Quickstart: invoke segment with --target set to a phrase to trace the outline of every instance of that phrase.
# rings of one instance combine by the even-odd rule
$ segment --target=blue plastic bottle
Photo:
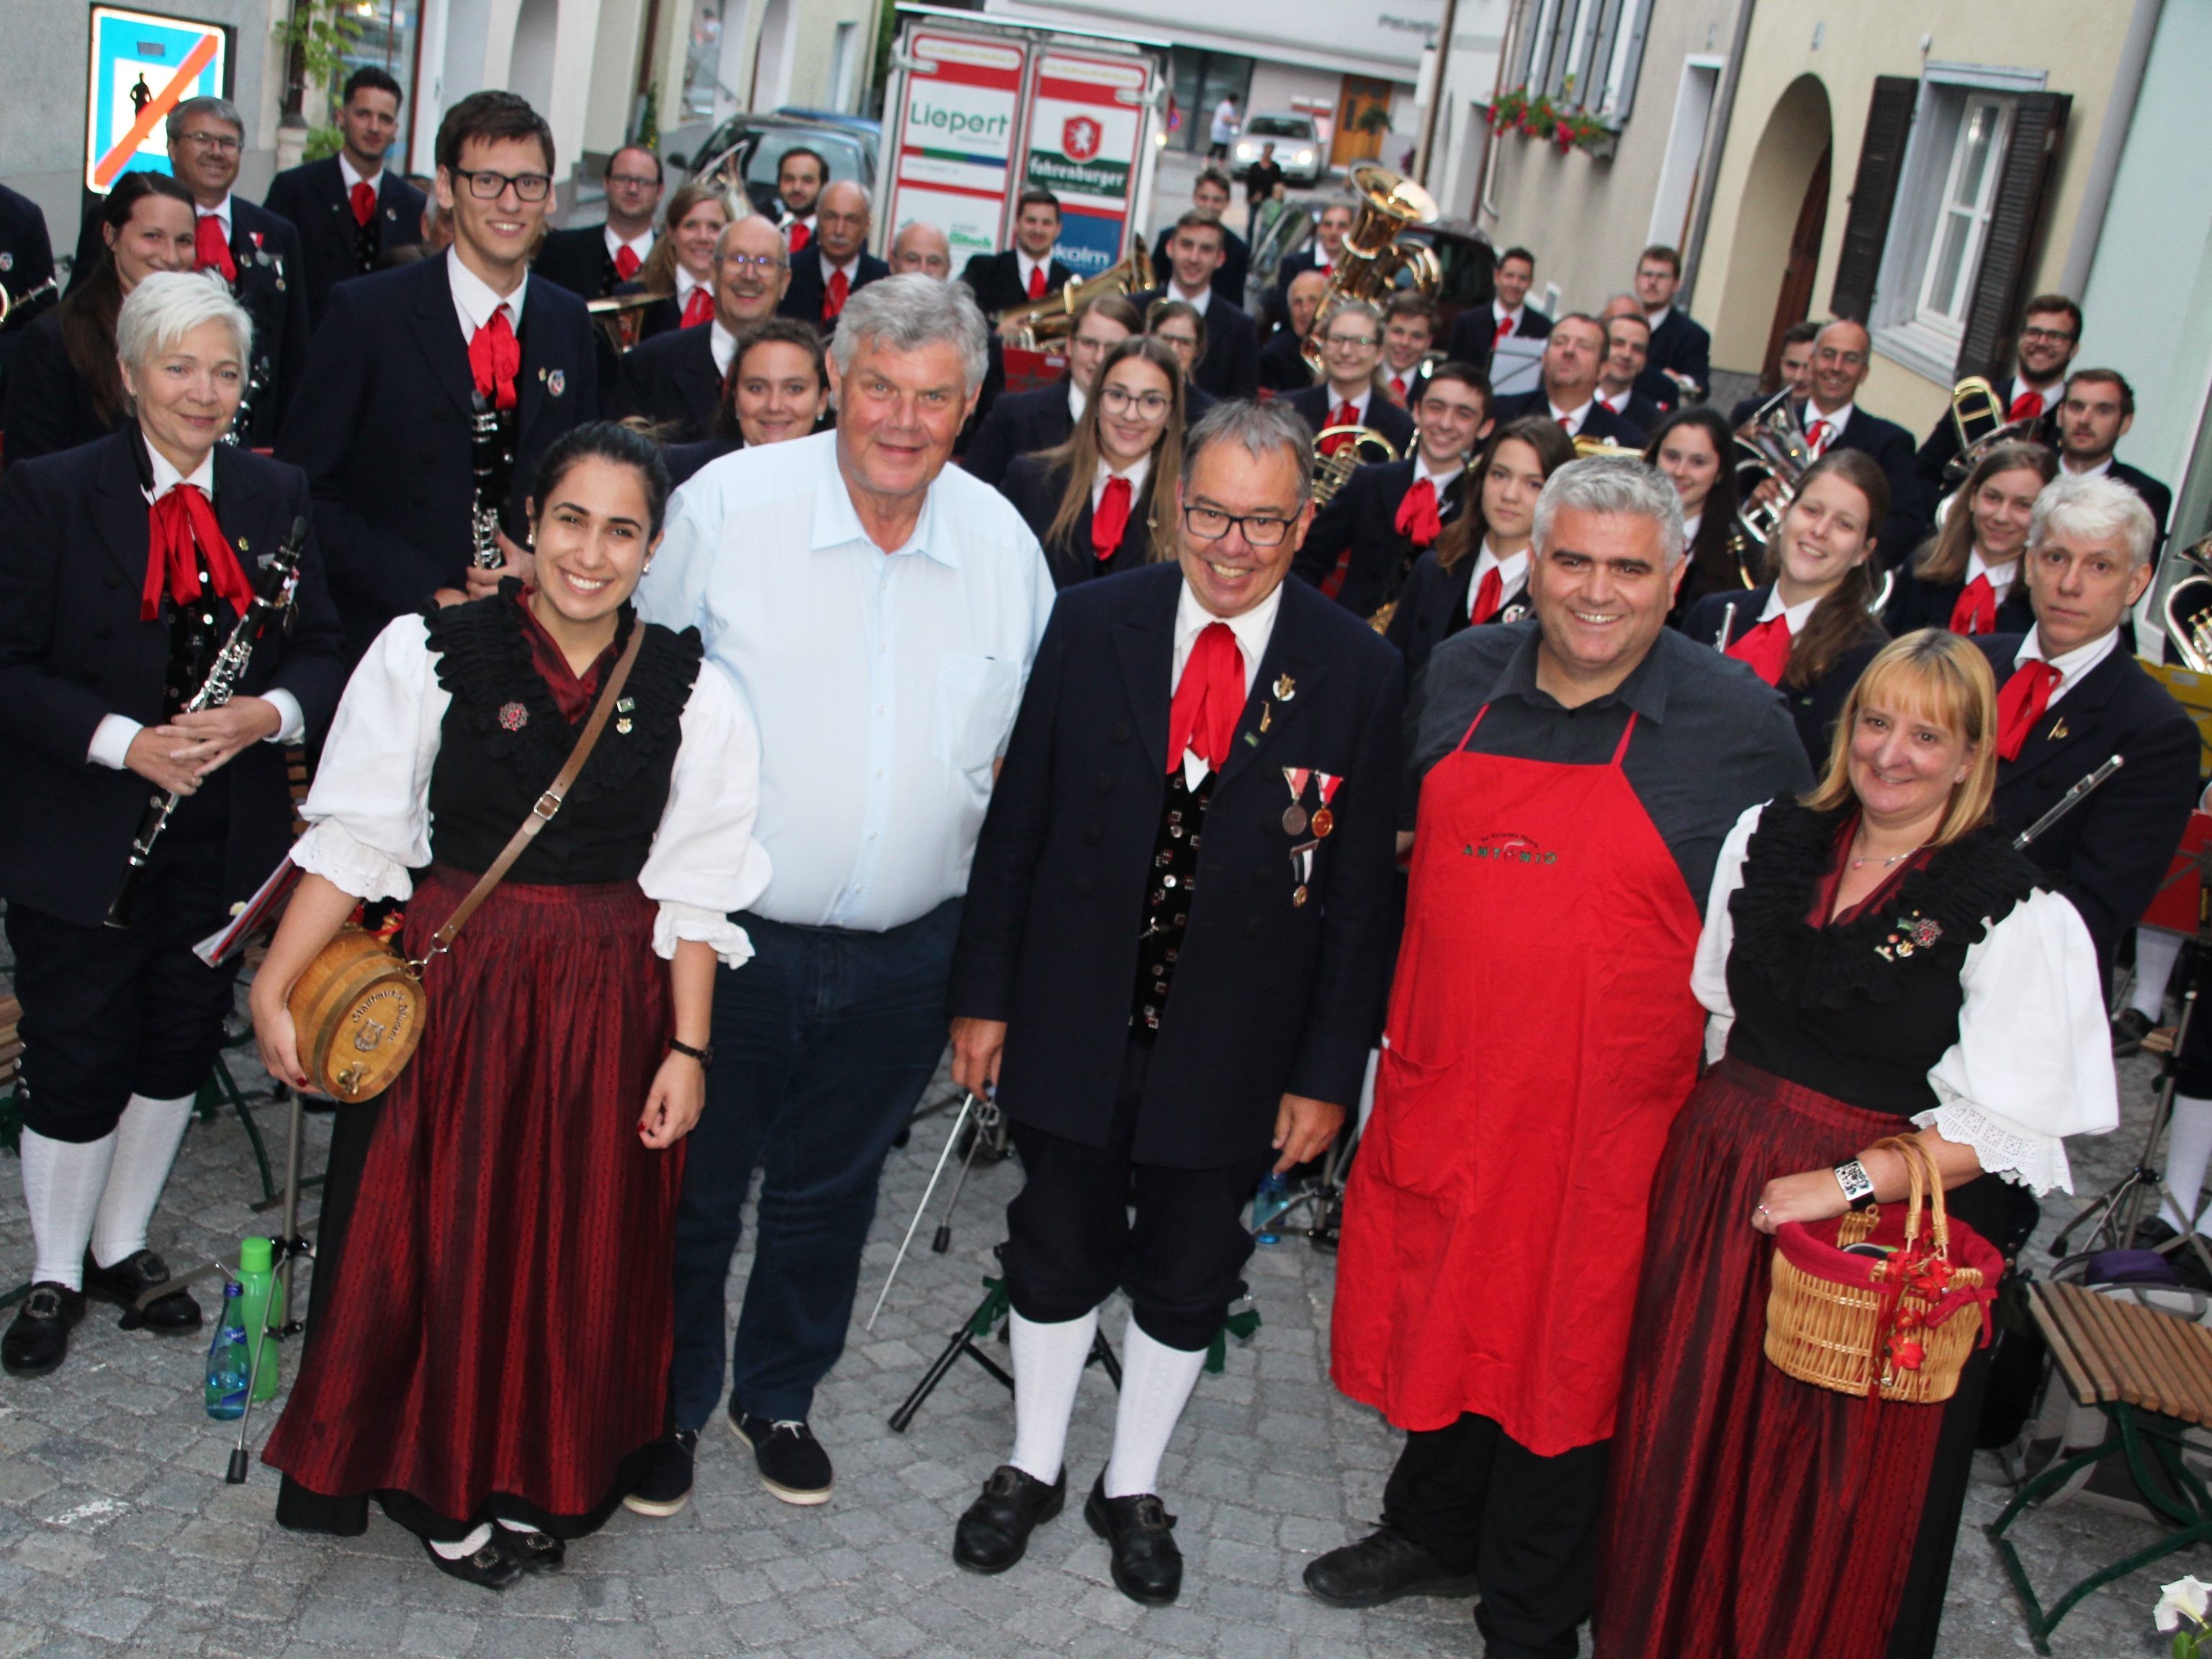
[[[273,1269],[273,1243],[267,1237],[247,1237],[241,1241],[238,1279],[242,1291],[242,1322],[247,1335],[247,1356],[254,1372],[253,1401],[263,1404],[274,1397],[279,1386],[283,1346],[278,1335],[286,1322],[283,1286]]]
[[[243,1415],[246,1407],[248,1372],[248,1356],[241,1285],[232,1279],[225,1282],[222,1304],[208,1359],[205,1386],[205,1402],[208,1414],[216,1419],[234,1420]]]
[[[1280,1233],[1273,1224],[1288,1208],[1290,1195],[1287,1184],[1280,1175],[1270,1170],[1262,1179],[1252,1201],[1252,1217],[1256,1243],[1270,1245],[1280,1243]]]

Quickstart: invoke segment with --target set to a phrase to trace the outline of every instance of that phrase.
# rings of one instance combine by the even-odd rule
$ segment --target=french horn
[[[1401,458],[1400,450],[1382,434],[1371,428],[1357,425],[1341,425],[1325,428],[1316,436],[1311,493],[1317,505],[1327,505],[1356,469],[1363,465],[1393,462]],[[1342,436],[1351,441],[1327,453],[1330,439]]]
[[[1112,295],[1125,296],[1147,290],[1155,285],[1152,268],[1143,235],[1132,232],[1130,251],[1118,264],[1092,277],[1068,282],[1059,291],[1004,311],[992,319],[994,328],[1011,346],[1034,350],[1066,339],[1073,333],[1078,314],[1096,299]]]

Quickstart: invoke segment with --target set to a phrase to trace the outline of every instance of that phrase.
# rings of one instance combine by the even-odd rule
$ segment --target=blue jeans
[[[724,1388],[726,1285],[753,1170],[763,1170],[756,1253],[730,1358],[732,1411],[775,1419],[805,1419],[816,1386],[842,1353],[883,1163],[933,1075],[947,1042],[946,989],[961,904],[953,899],[919,919],[881,933],[787,925],[739,913],[757,954],[742,969],[718,969],[713,1024],[714,1054],[702,1117],[689,1140],[674,1256],[675,1338],[671,1391],[676,1426],[698,1431],[712,1415]]]

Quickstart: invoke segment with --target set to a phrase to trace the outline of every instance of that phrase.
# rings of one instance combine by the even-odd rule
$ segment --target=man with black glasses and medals
[[[443,602],[490,593],[503,576],[527,577],[528,553],[513,537],[538,459],[560,434],[596,416],[599,401],[593,335],[583,301],[555,283],[530,281],[527,260],[550,204],[554,144],[545,120],[515,94],[485,91],[464,99],[447,112],[437,138],[437,197],[456,234],[447,254],[342,284],[332,291],[308,362],[316,395],[299,400],[282,428],[277,453],[307,470],[315,493],[317,525],[351,655],[356,658],[387,621],[435,597]]]

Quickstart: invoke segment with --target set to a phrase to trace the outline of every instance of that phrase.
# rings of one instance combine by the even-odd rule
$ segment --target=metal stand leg
[[[1012,1393],[1016,1386],[1013,1375],[980,1348],[978,1340],[989,1337],[1011,1315],[1011,1302],[1001,1279],[986,1277],[987,1295],[974,1311],[962,1322],[921,1379],[887,1420],[892,1431],[904,1433],[922,1405],[964,1354]],[[1121,1386],[1121,1372],[1117,1358],[1102,1331],[1096,1334],[1085,1365],[1100,1364],[1116,1389]]]

